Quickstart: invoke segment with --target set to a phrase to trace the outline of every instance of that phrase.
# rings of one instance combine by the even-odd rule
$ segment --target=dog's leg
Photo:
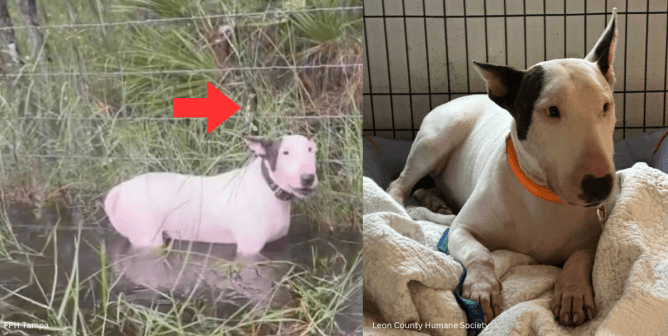
[[[159,248],[164,247],[165,240],[164,240],[162,228],[155,226],[156,219],[148,212],[127,211],[116,219],[121,223],[115,223],[116,228],[121,227],[126,228],[124,232],[126,233],[131,232],[127,237],[133,246],[141,248]]]
[[[451,209],[447,206],[437,188],[433,188],[429,189],[419,189],[414,192],[414,196],[418,203],[423,206],[435,213],[447,215],[452,213]]]
[[[502,287],[495,274],[493,261],[490,251],[478,241],[472,233],[460,222],[458,223],[459,216],[451,227],[449,235],[449,249],[452,256],[463,264],[467,271],[467,275],[462,290],[463,297],[480,303],[484,314],[486,323],[488,323],[501,313],[501,296],[500,292]]]
[[[412,146],[405,166],[399,177],[389,185],[387,191],[399,204],[404,205],[414,185],[423,177],[434,170],[442,159],[443,160],[454,146],[454,140],[448,137],[443,137],[442,133],[424,132],[421,130]]]
[[[246,256],[253,255],[259,253],[262,249],[264,245],[264,242],[250,241],[251,242],[247,241],[246,242],[240,243],[237,244],[237,254],[241,256]]]
[[[143,248],[158,248],[164,246],[164,240],[161,233],[155,234],[151,233],[141,237],[134,237],[128,238],[133,246]]]
[[[252,264],[257,262],[259,253],[265,245],[266,241],[262,239],[258,239],[255,237],[244,235],[238,235],[237,238],[237,254],[236,261],[240,262],[244,264]]]
[[[592,319],[596,316],[597,312],[594,301],[591,280],[592,269],[595,255],[595,248],[576,251],[569,257],[564,265],[563,270],[555,285],[554,293],[550,306],[554,315],[562,325],[581,325],[587,318]]]

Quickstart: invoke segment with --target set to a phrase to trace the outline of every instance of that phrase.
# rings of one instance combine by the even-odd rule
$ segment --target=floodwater
[[[295,263],[309,270],[320,260],[335,260],[331,270],[337,274],[350,271],[350,266],[362,250],[362,240],[360,232],[324,236],[301,228],[314,227],[302,218],[293,217],[290,234],[281,239],[267,244],[254,264],[244,266],[227,262],[235,257],[236,244],[213,244],[173,241],[169,249],[161,252],[136,251],[125,238],[116,233],[101,209],[86,217],[78,208],[44,208],[37,216],[33,208],[7,204],[7,217],[0,220],[8,221],[15,238],[24,246],[23,250],[10,253],[12,263],[6,255],[0,263],[0,313],[6,321],[32,321],[26,313],[46,319],[46,311],[41,305],[48,305],[54,287],[56,293],[65,293],[74,263],[78,263],[79,295],[79,308],[86,313],[100,310],[101,264],[105,265],[113,297],[123,296],[125,300],[151,307],[174,304],[163,293],[183,301],[190,297],[202,298],[207,303],[206,312],[223,319],[236,312],[239,307],[250,303],[279,309],[296,298],[287,288],[278,284]],[[361,288],[352,294],[347,303],[348,307],[336,315],[335,320],[342,335],[361,334],[362,295]],[[359,277],[363,271],[360,261],[353,272]],[[4,240],[0,242],[8,245],[7,234],[3,232]],[[36,329],[22,329],[36,335]],[[61,302],[55,302],[51,307],[59,307]]]

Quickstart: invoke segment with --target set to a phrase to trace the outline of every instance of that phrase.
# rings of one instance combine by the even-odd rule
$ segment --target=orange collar
[[[506,138],[506,150],[508,157],[508,162],[516,178],[527,190],[537,197],[549,202],[556,203],[562,203],[558,196],[551,191],[545,186],[538,185],[526,176],[520,167],[510,134]]]

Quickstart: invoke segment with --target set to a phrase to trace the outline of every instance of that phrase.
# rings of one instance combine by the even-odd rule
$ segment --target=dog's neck
[[[528,152],[524,145],[525,142],[519,140],[516,129],[513,128],[510,133],[510,138],[512,139],[514,147],[518,160],[519,165],[526,176],[535,183],[542,186],[547,186],[547,180],[544,172],[540,167],[538,160],[532,157]]]
[[[260,162],[262,175],[265,181],[274,194],[274,196],[280,200],[285,201],[289,201],[293,200],[296,196],[294,194],[287,191],[279,187],[271,177],[267,165],[266,160],[262,157]]]
[[[515,146],[520,143],[516,140],[513,140],[512,132],[506,138],[506,149],[509,165],[513,173],[519,182],[530,192],[535,196],[549,202],[556,203],[561,203],[561,201],[557,195],[544,185],[540,185],[533,180],[525,173],[526,171],[522,166],[522,160],[519,159]]]
[[[545,173],[540,166],[539,161],[531,155],[525,145],[526,141],[520,141],[516,130],[513,126],[509,135],[517,156],[519,165],[524,173],[530,180],[539,185],[544,186],[548,185]]]

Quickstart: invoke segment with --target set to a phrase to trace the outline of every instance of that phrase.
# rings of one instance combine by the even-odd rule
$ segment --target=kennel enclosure
[[[614,136],[615,142],[666,127],[666,117],[668,45],[668,5],[666,0],[628,1],[616,0],[365,0],[363,18],[365,43],[363,100],[364,134],[393,139],[413,140],[425,115],[434,108],[451,100],[465,95],[486,93],[485,83],[471,66],[473,60],[525,69],[541,61],[563,58],[584,58],[602,34],[614,7],[618,9],[618,27],[617,48],[613,65],[616,78],[614,94],[617,121]]]

